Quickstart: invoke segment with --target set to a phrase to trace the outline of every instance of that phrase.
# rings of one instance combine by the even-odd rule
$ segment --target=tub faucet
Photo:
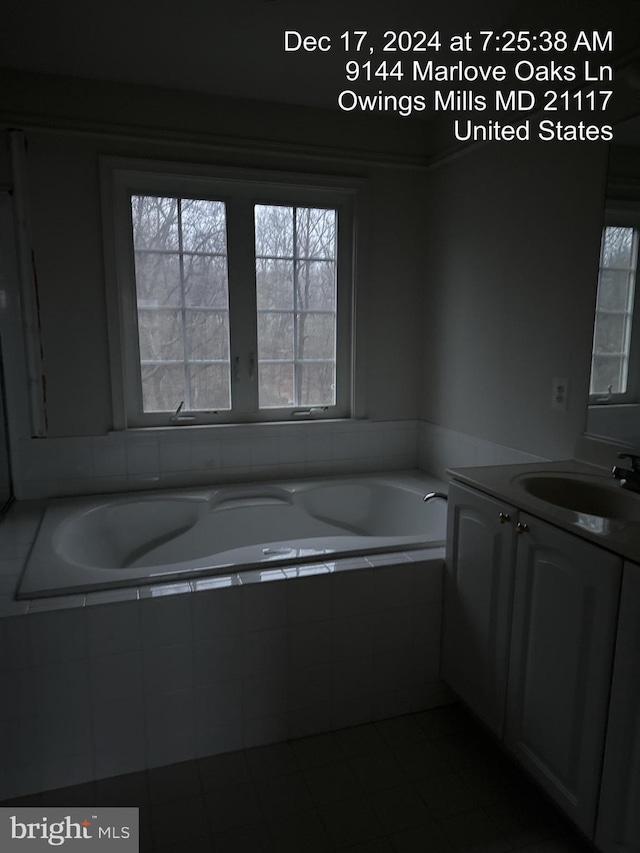
[[[624,468],[614,465],[611,472],[614,478],[619,480],[622,488],[636,492],[640,492],[640,456],[628,453],[617,453],[618,459],[629,459],[631,464],[630,468]]]

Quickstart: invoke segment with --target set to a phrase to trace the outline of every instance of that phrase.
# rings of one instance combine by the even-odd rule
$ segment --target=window
[[[337,211],[333,209],[266,205],[255,205],[255,236],[258,339],[259,401],[261,409],[297,406],[335,406],[336,273],[337,248],[336,239]]]
[[[120,426],[231,422],[349,416],[351,408],[354,203],[358,187],[333,180],[256,173],[203,170],[143,164],[142,169],[110,159],[102,164],[107,245],[114,248],[106,261],[110,283],[110,337],[115,370],[114,403]]]
[[[228,276],[225,204],[219,201],[131,194],[131,209],[142,412],[175,412],[180,403],[185,410],[229,409],[231,405],[230,372]]]
[[[637,401],[638,397],[638,378],[633,367],[637,361],[632,354],[638,346],[639,335],[637,325],[634,335],[634,315],[636,311],[635,289],[638,254],[639,230],[631,224],[608,224],[603,228],[594,330],[590,390],[590,403],[596,404]]]

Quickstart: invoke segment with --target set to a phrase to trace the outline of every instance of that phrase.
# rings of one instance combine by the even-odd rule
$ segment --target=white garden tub
[[[270,566],[319,562],[331,558],[444,545],[447,502],[437,498],[424,503],[425,492],[443,489],[443,484],[435,479],[406,474],[202,488],[175,491],[57,500],[48,505],[16,597],[29,598],[163,582],[190,577],[207,576]]]

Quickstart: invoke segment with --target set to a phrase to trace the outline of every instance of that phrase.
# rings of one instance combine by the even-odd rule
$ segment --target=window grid
[[[291,314],[293,323],[293,358],[271,358],[262,356],[259,351],[258,361],[259,365],[291,365],[293,369],[293,389],[294,399],[290,402],[293,407],[304,405],[302,384],[303,380],[303,369],[305,365],[318,364],[329,365],[333,367],[332,397],[319,405],[334,405],[335,399],[336,340],[336,324],[337,312],[335,308],[335,291],[333,310],[300,308],[299,294],[300,290],[300,270],[302,265],[316,262],[331,264],[334,281],[336,273],[337,247],[335,241],[337,237],[337,210],[330,210],[335,215],[333,256],[304,253],[300,251],[298,239],[298,212],[310,209],[306,207],[292,206],[292,254],[258,253],[256,245],[256,271],[260,261],[278,261],[291,263],[293,272],[293,310],[257,308],[257,316]],[[300,320],[310,316],[329,316],[333,318],[333,357],[329,358],[300,357]],[[261,403],[260,408],[270,408]]]
[[[336,177],[107,157],[99,158],[104,209],[113,213],[104,217],[109,339],[115,428],[242,423],[350,417],[355,408],[354,361],[356,211],[365,181]],[[304,395],[298,406],[294,401],[294,368],[302,374],[295,383]],[[174,414],[183,399],[191,406],[188,417]],[[294,208],[298,212],[295,254],[292,244]],[[294,312],[297,324],[297,360],[293,352]],[[297,287],[295,313],[293,303],[294,262]],[[178,230],[178,200],[181,222]]]
[[[138,300],[138,310],[156,314],[166,313],[171,314],[179,307],[181,330],[182,359],[153,358],[140,358],[141,369],[145,367],[182,367],[184,379],[182,399],[176,401],[175,410],[179,406],[186,411],[192,410],[192,366],[196,365],[200,368],[218,364],[226,365],[230,374],[230,358],[207,358],[203,359],[190,357],[187,331],[188,313],[193,312],[215,314],[225,314],[228,318],[229,308],[193,305],[187,306],[185,263],[185,257],[222,258],[227,262],[228,257],[227,253],[185,250],[183,230],[183,197],[176,196],[177,208],[177,229],[178,245],[177,249],[146,249],[134,247],[134,256],[152,256],[163,255],[168,257],[178,254],[180,306],[141,306]]]
[[[294,255],[293,264],[293,350],[294,357],[293,368],[293,378],[294,400],[292,401],[294,405],[300,405],[301,396],[300,391],[300,369],[298,363],[299,344],[298,301],[298,289],[299,283],[297,256],[298,250],[297,215],[299,208],[293,207],[293,251]]]
[[[181,306],[181,325],[183,352],[184,374],[184,395],[185,399],[181,402],[187,410],[191,410],[191,371],[188,362],[188,355],[186,331],[186,324],[187,320],[186,311],[186,298],[184,282],[184,258],[183,256],[184,244],[182,232],[182,199],[178,199],[178,239],[179,261],[180,286]]]
[[[631,332],[634,307],[638,244],[638,230],[634,228],[614,225],[604,227],[600,262],[593,343],[592,350],[592,364],[590,388],[590,395],[605,394],[604,402],[613,394],[625,394],[627,390],[631,344]],[[627,279],[626,307],[618,309],[607,308],[602,305],[604,273],[608,272],[625,274]],[[617,263],[615,257],[612,263],[606,264],[606,246],[609,235],[616,231],[632,231],[632,236],[628,264]],[[619,347],[605,350],[598,345],[598,333],[600,320],[609,317],[622,317],[622,333],[619,338]],[[608,375],[609,383],[606,387],[600,387],[596,367],[607,362],[617,365]]]

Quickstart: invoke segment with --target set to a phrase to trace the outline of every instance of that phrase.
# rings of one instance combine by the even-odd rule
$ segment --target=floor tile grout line
[[[316,763],[312,750],[305,755],[294,747],[306,741],[320,751],[323,734],[279,742],[266,747],[286,749],[293,758],[291,768],[271,775],[258,776],[249,759],[250,750],[242,749],[226,755],[242,755],[243,772],[257,799],[259,815],[268,837],[277,850],[277,839],[272,830],[272,823],[280,817],[289,818],[312,812],[329,837],[333,837],[326,815],[332,806],[354,800],[366,802],[383,834],[375,837],[391,841],[398,833],[386,828],[378,816],[372,800],[396,788],[407,787],[428,810],[430,801],[423,793],[425,781],[453,775],[475,800],[474,806],[455,813],[433,816],[429,823],[415,826],[439,826],[453,844],[456,837],[445,829],[463,814],[482,813],[487,823],[495,829],[497,839],[510,850],[524,849],[531,844],[543,844],[552,839],[582,839],[548,799],[521,775],[522,771],[500,749],[479,726],[466,720],[455,711],[450,714],[450,727],[435,734],[427,729],[429,710],[325,733],[339,761]],[[153,774],[162,768],[148,768],[141,777],[142,789],[146,794],[146,811],[152,847],[160,852],[163,840],[154,826],[153,812],[193,798],[200,799],[209,840],[219,833],[213,825],[207,798],[215,795],[215,789],[209,789],[205,775],[205,760],[218,756],[204,756],[167,766],[194,765],[197,792],[189,794],[179,791],[177,795],[153,802]],[[295,775],[306,792],[309,805],[281,816],[268,815],[260,793],[272,778]],[[327,803],[317,802],[306,772],[330,767],[342,763],[351,770],[356,784],[354,796],[345,796]],[[410,752],[428,744],[444,758],[468,747],[472,750],[461,767],[458,758],[442,773],[412,779],[397,758],[399,752]],[[367,789],[355,769],[355,762],[377,756],[394,759],[399,768],[403,783],[393,783],[387,787]],[[533,827],[539,826],[543,837],[533,842],[519,843],[497,818],[496,808],[501,805],[514,807],[519,803],[526,811],[530,806],[533,816]],[[476,798],[471,780],[476,774],[481,782],[484,773],[497,785],[495,798],[484,802]],[[513,773],[519,774],[525,783],[518,794],[500,793],[500,785],[509,785]],[[68,787],[81,799],[85,791],[93,791],[96,797],[98,785],[106,778]],[[247,815],[246,820],[229,828],[229,832],[237,832],[257,823]],[[42,792],[31,799],[46,804],[47,792]],[[118,777],[112,777],[114,786],[112,797],[122,799],[116,794]],[[544,810],[548,810],[551,822],[546,829]],[[446,717],[436,713],[431,719],[443,721]],[[535,817],[535,809],[543,805],[540,818]],[[416,738],[404,738],[402,734],[412,732]],[[178,783],[180,771],[176,769],[174,785]],[[424,737],[420,735],[414,724],[423,729]],[[138,774],[122,774],[122,780]],[[556,818],[558,823],[557,831],[552,823]],[[523,833],[528,831],[525,819]],[[379,741],[370,736],[374,731]]]

